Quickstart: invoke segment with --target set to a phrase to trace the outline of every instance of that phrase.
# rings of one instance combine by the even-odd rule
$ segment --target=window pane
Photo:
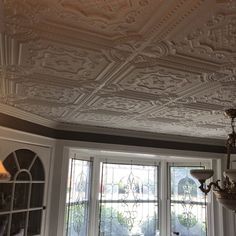
[[[66,235],[71,236],[86,236],[88,229],[88,214],[89,196],[90,170],[91,164],[89,161],[85,161],[74,159],[70,159],[69,167],[68,180],[67,188],[66,215]]]
[[[199,184],[197,180],[190,175],[190,169],[196,169],[196,167],[171,167],[170,169],[171,177],[171,228],[172,232],[178,232],[182,236],[206,236],[206,227],[205,222],[206,218],[205,195],[198,189]],[[205,168],[203,167],[197,167],[198,168]]]
[[[158,183],[157,185],[158,168],[155,166],[127,165],[115,164],[107,164],[103,164],[102,182],[100,190],[100,235],[107,236],[129,236],[133,235],[154,236],[159,235],[158,200]]]

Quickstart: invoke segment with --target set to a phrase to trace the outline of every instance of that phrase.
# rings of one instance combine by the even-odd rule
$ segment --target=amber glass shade
[[[11,177],[9,173],[5,168],[1,160],[0,161],[0,181],[6,181],[10,180]]]

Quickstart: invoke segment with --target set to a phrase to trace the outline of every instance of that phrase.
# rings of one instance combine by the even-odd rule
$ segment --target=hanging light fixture
[[[5,168],[1,160],[0,161],[0,181],[6,181],[10,180],[11,177],[9,173]]]
[[[197,178],[200,183],[200,190],[207,195],[211,190],[213,187],[213,191],[219,203],[220,203],[226,208],[235,212],[236,212],[236,169],[230,169],[230,158],[232,149],[235,148],[236,141],[235,124],[236,113],[236,109],[230,109],[225,111],[226,115],[231,118],[231,121],[232,133],[229,134],[228,137],[226,144],[227,152],[227,160],[226,169],[224,172],[224,179],[220,185],[220,180],[206,184],[206,180],[210,178],[214,175],[214,171],[211,169],[207,169],[203,170],[199,169],[194,169],[190,172],[193,177]]]

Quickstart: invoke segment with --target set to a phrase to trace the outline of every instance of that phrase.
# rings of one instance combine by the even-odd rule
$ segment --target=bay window
[[[180,235],[182,236],[207,236],[206,209],[206,200],[198,188],[198,183],[190,176],[189,172],[191,168],[196,168],[196,165],[169,165],[165,160],[166,165],[162,165],[162,161],[138,158],[138,159],[126,157],[124,162],[121,158],[109,158],[95,157],[85,160],[79,154],[69,160],[68,176],[67,187],[64,235],[70,236],[168,236]],[[165,167],[167,176],[160,175]],[[163,191],[162,185],[167,186],[167,191]],[[166,221],[165,225],[160,222]],[[199,164],[199,168],[203,168]]]

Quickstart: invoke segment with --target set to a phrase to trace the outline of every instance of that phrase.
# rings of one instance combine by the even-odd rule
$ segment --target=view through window
[[[171,224],[172,232],[177,235],[186,236],[206,236],[206,210],[205,197],[198,187],[199,185],[198,181],[190,175],[190,170],[197,167],[180,167],[170,167],[171,189]],[[202,166],[197,168],[203,168]]]
[[[106,161],[97,160],[95,166],[94,159],[90,161],[71,158],[69,164],[66,201],[65,224],[65,235],[68,236],[137,236],[167,236],[167,232],[170,231],[170,236],[178,235],[185,236],[207,236],[206,217],[206,200],[202,192],[198,189],[199,183],[190,174],[190,170],[197,167],[193,167],[186,165],[169,167],[168,178],[161,178],[159,174],[161,170],[167,170],[167,165],[146,164],[138,164],[133,161],[128,164],[124,164]],[[164,199],[169,199],[164,191],[160,191],[164,185],[168,186],[170,197],[170,204]],[[170,214],[170,221],[168,215],[168,211]],[[168,179],[170,180],[170,184],[168,185]],[[90,193],[94,193],[92,197]]]
[[[88,211],[90,195],[90,177],[91,173],[90,172],[91,162],[87,161],[80,160],[72,158],[69,162],[69,166],[68,179],[67,188],[66,211],[66,236],[88,236],[88,215],[89,211]]]
[[[153,236],[159,235],[158,198],[158,186],[157,182],[158,178],[158,166],[131,165],[111,164],[104,163],[102,169],[102,180],[100,192],[100,235],[105,236],[115,235],[120,236],[138,235]]]

